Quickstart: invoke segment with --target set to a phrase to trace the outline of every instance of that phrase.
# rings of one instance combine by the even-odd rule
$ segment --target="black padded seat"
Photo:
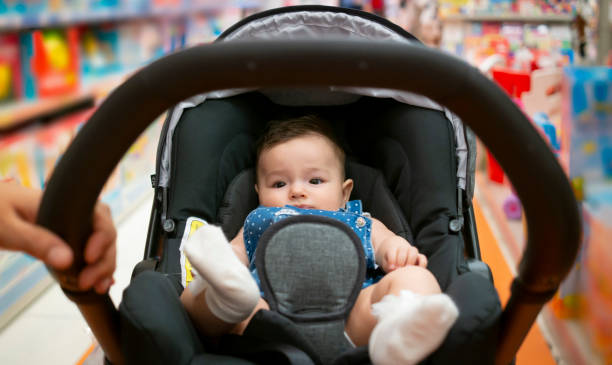
[[[274,104],[263,95],[255,92],[207,102],[185,111],[174,133],[171,179],[168,191],[168,218],[175,220],[177,229],[168,235],[168,239],[181,238],[187,217],[197,216],[211,223],[222,224],[229,239],[233,238],[249,211],[257,206],[252,175],[242,177],[233,183],[237,176],[254,165],[254,144],[268,120],[310,113],[315,113],[332,122],[347,154],[347,175],[355,180],[355,188],[351,199],[362,199],[365,209],[396,233],[404,236],[430,258],[430,268],[444,290],[453,277],[468,270],[463,255],[463,237],[449,230],[450,221],[457,216],[456,162],[453,128],[442,112],[399,103],[393,100],[363,97],[351,105],[316,107],[285,107]],[[170,270],[176,260],[163,264]]]
[[[438,280],[443,291],[448,293],[459,306],[460,316],[441,347],[424,362],[428,364],[467,363],[493,363],[501,305],[491,280],[470,271],[464,253],[464,237],[449,228],[450,222],[458,216],[455,138],[453,128],[442,112],[399,103],[393,100],[364,97],[349,105],[317,107],[289,107],[276,105],[260,93],[254,92],[223,99],[209,100],[198,106],[184,111],[173,136],[170,179],[167,189],[165,217],[175,222],[175,229],[162,235],[161,240],[163,249],[160,263],[156,268],[171,285],[175,297],[181,290],[179,248],[188,217],[197,217],[213,224],[220,224],[229,240],[240,230],[247,214],[258,205],[254,184],[254,144],[268,120],[314,113],[332,122],[347,155],[346,173],[355,183],[351,199],[361,199],[365,209],[396,233],[405,237],[429,258],[428,268]],[[149,306],[152,299],[161,307],[179,304],[177,300],[157,300],[145,289],[136,286],[132,291],[141,290],[146,293],[139,297],[133,293],[121,312],[122,316],[128,307]],[[360,348],[346,355],[342,363],[367,363],[367,348]],[[251,333],[261,333],[274,326],[267,322],[272,317],[265,315],[255,316]],[[261,356],[253,344],[268,340],[240,338],[235,340],[245,345],[246,356]],[[188,353],[195,354],[201,349],[188,326],[183,326],[184,335],[195,341]],[[146,318],[128,314],[125,320],[132,323],[128,328],[141,327]],[[290,350],[282,356],[302,356],[310,350],[289,345]],[[149,334],[160,339],[179,334],[170,334],[154,325],[161,332]],[[175,312],[176,320],[182,321],[182,314]]]

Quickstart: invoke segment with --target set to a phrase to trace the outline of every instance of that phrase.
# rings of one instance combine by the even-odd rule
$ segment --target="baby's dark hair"
[[[306,115],[294,118],[270,121],[266,127],[265,131],[256,143],[256,164],[262,152],[277,145],[302,136],[311,135],[320,135],[328,139],[332,144],[339,159],[342,170],[344,176],[345,154],[335,133],[329,122],[315,115]]]

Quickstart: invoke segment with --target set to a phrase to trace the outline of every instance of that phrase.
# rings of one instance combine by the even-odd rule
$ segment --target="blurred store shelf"
[[[130,6],[128,1],[128,6],[113,8],[106,8],[81,10],[77,9],[73,10],[68,9],[56,12],[50,11],[43,11],[32,14],[0,14],[0,31],[11,31],[30,28],[43,28],[62,27],[77,24],[89,24],[109,22],[127,21],[137,19],[161,17],[169,17],[186,16],[194,13],[213,12],[225,9],[231,6],[247,9],[258,8],[261,4],[261,0],[235,0],[231,1],[204,1],[185,2],[179,6],[151,6],[147,3],[143,6]]]
[[[442,17],[441,19],[446,22],[506,22],[529,23],[570,23],[574,18],[568,14],[549,14],[529,15],[510,13],[508,14],[484,14],[462,15],[451,15]]]

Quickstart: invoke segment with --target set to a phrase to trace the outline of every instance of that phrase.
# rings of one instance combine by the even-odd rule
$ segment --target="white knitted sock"
[[[197,230],[185,244],[184,251],[191,264],[197,270],[197,275],[188,287],[194,296],[206,289],[205,300],[211,312],[220,319],[229,323],[238,323],[247,318],[251,314],[259,300],[260,296],[259,289],[246,266],[236,256],[222,231],[220,227],[209,225],[205,225]]]
[[[416,364],[434,351],[442,342],[458,316],[458,309],[447,294],[423,295],[416,294],[409,291],[401,291],[399,295],[387,295],[379,302],[372,305],[372,313],[379,319],[369,339],[369,352],[372,362],[376,365],[407,364]]]

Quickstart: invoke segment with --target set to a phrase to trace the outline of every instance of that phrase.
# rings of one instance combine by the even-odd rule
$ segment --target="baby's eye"
[[[286,183],[282,181],[277,181],[279,182],[275,182],[272,186],[275,188],[281,188],[285,186],[286,184]]]
[[[309,180],[310,183],[315,185],[323,183],[323,180],[320,178],[313,178]]]

